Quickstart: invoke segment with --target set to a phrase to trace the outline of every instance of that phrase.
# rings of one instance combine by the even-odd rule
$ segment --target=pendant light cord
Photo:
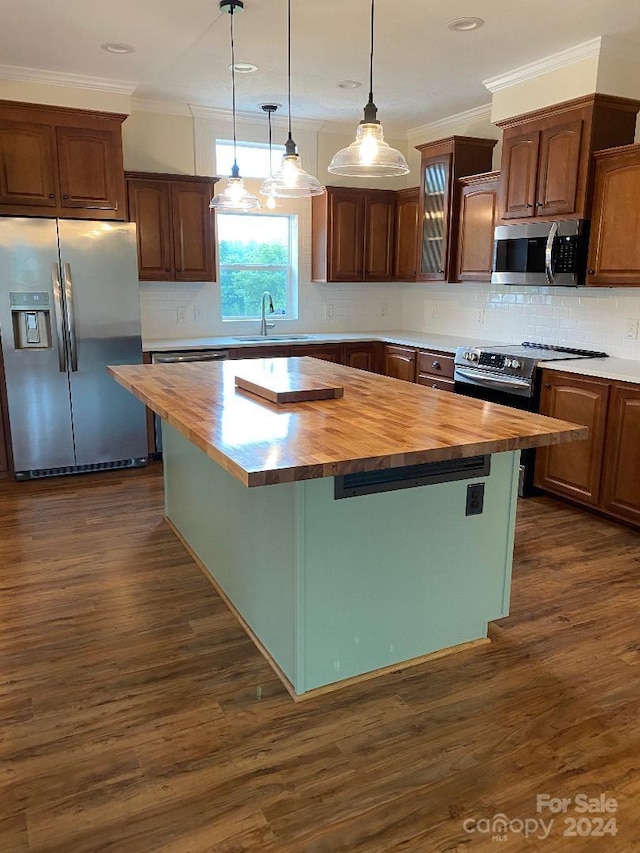
[[[375,0],[371,0],[371,9],[370,32],[370,67],[369,84],[370,82],[369,91],[369,100],[373,102],[373,69],[374,47],[374,8]]]
[[[287,26],[288,58],[287,72],[288,78],[288,141],[292,141],[291,126],[291,0],[288,0],[287,9]]]
[[[237,176],[236,172],[238,172],[237,159],[236,121],[236,101],[235,78],[235,55],[234,32],[234,5],[232,1],[230,8],[230,12],[231,20],[230,24],[231,40],[231,51],[232,91],[232,107],[233,129],[234,165],[232,175]]]

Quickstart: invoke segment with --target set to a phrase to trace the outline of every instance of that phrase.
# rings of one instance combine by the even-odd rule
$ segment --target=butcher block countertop
[[[246,486],[251,487],[502,452],[586,438],[589,430],[585,427],[306,357],[299,359],[264,359],[265,368],[275,371],[304,370],[310,381],[344,386],[343,398],[277,405],[235,387],[235,376],[255,364],[255,360],[112,366],[108,370],[117,381]]]

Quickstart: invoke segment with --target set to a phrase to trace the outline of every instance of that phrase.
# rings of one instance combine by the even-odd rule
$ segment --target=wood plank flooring
[[[640,851],[640,534],[542,497],[520,502],[511,616],[492,626],[493,643],[295,705],[164,522],[160,465],[148,469],[0,486],[0,851],[223,853],[318,853],[402,851],[608,851]],[[537,813],[536,796],[571,797],[616,797],[616,814],[576,813],[573,801],[566,814]],[[593,836],[606,822],[595,819],[616,817],[617,835]],[[510,822],[506,832],[491,832],[491,820],[500,813]],[[565,837],[571,817],[583,835]],[[555,822],[543,839],[538,819]],[[525,839],[520,822],[528,820],[531,834]]]

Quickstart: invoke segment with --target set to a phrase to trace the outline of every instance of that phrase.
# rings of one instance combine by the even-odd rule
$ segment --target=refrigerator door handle
[[[59,372],[67,372],[67,360],[66,345],[64,333],[61,285],[58,264],[54,262],[51,266],[52,285],[54,304],[54,315],[58,354],[59,368]]]
[[[78,368],[77,347],[77,343],[75,325],[75,317],[73,297],[73,284],[70,267],[70,263],[63,263],[63,276],[65,296],[67,327],[68,331],[70,348],[70,368],[71,372],[77,372]]]

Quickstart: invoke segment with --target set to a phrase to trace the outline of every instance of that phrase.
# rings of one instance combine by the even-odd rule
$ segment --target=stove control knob
[[[465,353],[465,357],[469,360],[473,362],[478,361],[478,355],[477,353],[472,351],[472,352]]]
[[[519,369],[523,366],[521,362],[517,359],[513,359],[511,360],[511,364],[510,366],[515,369]]]

